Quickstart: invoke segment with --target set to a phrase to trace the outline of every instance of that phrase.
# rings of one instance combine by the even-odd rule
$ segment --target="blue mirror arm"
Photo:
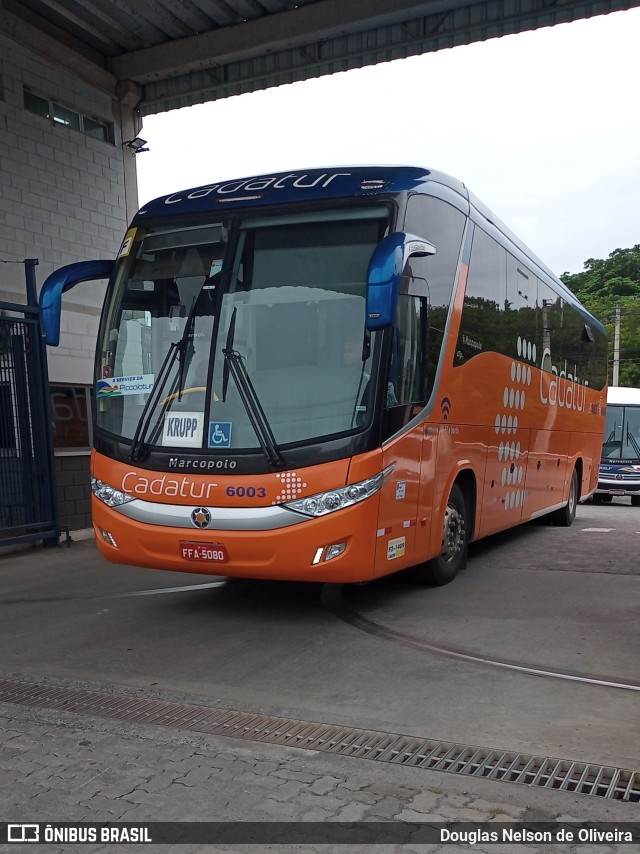
[[[389,325],[393,320],[399,285],[407,261],[412,255],[423,256],[436,254],[436,248],[426,240],[416,235],[403,232],[394,232],[382,240],[375,249],[370,261],[367,276],[366,328],[370,330],[381,329]]]
[[[81,282],[109,278],[116,263],[112,260],[93,260],[69,264],[57,269],[47,277],[40,291],[39,302],[42,318],[44,339],[46,344],[53,346],[59,346],[61,309],[62,305],[62,294]]]

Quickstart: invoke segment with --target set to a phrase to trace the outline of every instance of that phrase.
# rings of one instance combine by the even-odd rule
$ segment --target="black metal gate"
[[[30,304],[25,305],[0,302],[0,547],[35,540],[42,540],[48,545],[57,544],[59,536],[59,525],[57,517],[47,367],[38,306],[33,304],[33,271],[25,263],[27,275],[27,291]]]

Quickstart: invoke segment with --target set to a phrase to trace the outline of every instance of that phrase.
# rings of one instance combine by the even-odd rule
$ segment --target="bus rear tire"
[[[468,547],[467,507],[462,489],[458,484],[454,484],[449,497],[445,514],[440,553],[432,559],[410,569],[411,577],[420,584],[435,586],[443,586],[453,581],[458,572],[466,567]]]
[[[569,492],[569,496],[567,504],[563,507],[555,511],[551,515],[551,520],[555,526],[566,527],[571,526],[575,518],[579,494],[578,483],[578,476],[577,469],[574,468],[572,475]]]

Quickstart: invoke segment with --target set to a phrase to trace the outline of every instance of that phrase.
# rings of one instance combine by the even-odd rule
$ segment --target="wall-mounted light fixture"
[[[123,145],[129,147],[132,153],[136,154],[144,152],[150,149],[146,147],[147,141],[139,137],[136,137],[132,139],[124,142],[123,141]]]

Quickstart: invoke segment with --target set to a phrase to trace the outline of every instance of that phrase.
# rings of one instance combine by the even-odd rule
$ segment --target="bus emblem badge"
[[[207,508],[199,507],[192,511],[191,516],[191,520],[194,526],[200,528],[207,528],[211,521],[211,513]]]

